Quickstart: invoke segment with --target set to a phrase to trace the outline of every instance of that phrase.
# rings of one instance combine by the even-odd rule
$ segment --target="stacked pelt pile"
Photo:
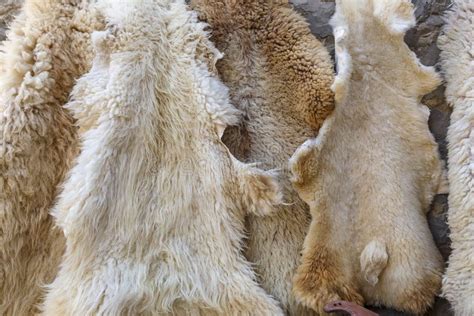
[[[0,6],[0,95],[0,315],[320,315],[343,310],[359,315],[385,315],[474,315],[474,48],[474,3],[470,0],[337,0],[333,2],[313,0],[221,0],[17,0],[5,0]]]

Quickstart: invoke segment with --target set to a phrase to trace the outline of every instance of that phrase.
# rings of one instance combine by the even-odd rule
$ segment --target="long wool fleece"
[[[375,305],[382,305],[415,314],[423,314],[432,303],[441,286],[442,258],[435,245],[426,220],[426,213],[442,179],[437,145],[428,127],[429,109],[418,102],[422,96],[435,88],[441,81],[433,68],[421,65],[414,53],[409,50],[403,39],[405,31],[416,24],[410,0],[339,0],[336,4],[336,12],[331,21],[335,34],[338,75],[333,86],[336,99],[336,110],[325,122],[317,138],[307,141],[295,153],[290,161],[294,185],[300,195],[311,207],[312,221],[304,246],[302,262],[295,279],[295,290],[298,298],[305,304],[324,314],[323,307],[328,302],[339,299]]]
[[[445,94],[448,102],[453,107],[448,132],[448,160],[449,170],[448,175],[450,186],[448,220],[452,252],[449,259],[448,267],[443,279],[443,294],[450,301],[457,316],[467,316],[474,315],[474,48],[473,44],[474,34],[474,0],[456,0],[452,10],[446,17],[446,23],[443,34],[439,37],[438,44],[441,50],[441,63],[447,85]]]
[[[296,148],[309,137],[314,137],[323,121],[333,108],[333,94],[330,88],[334,75],[330,57],[324,46],[311,34],[307,24],[301,16],[291,9],[286,1],[250,0],[192,0],[191,4],[199,13],[201,18],[211,25],[212,39],[225,56],[216,64],[220,77],[229,88],[232,103],[244,113],[244,119],[240,126],[227,128],[223,140],[237,157],[246,161],[259,163],[266,168],[279,168],[283,170],[280,181],[284,187],[285,201],[288,205],[278,207],[279,211],[272,216],[263,218],[250,215],[246,221],[249,234],[247,256],[254,264],[262,286],[279,300],[287,313],[294,315],[306,314],[310,312],[297,303],[292,292],[292,280],[298,264],[303,242],[310,220],[308,207],[297,195],[290,184],[287,170],[287,161]]]
[[[209,40],[203,23],[197,21],[196,13],[187,10],[184,0],[131,0],[127,1],[103,0],[100,4],[108,23],[108,30],[93,35],[97,55],[91,71],[78,81],[69,105],[80,126],[87,126],[82,135],[82,150],[75,165],[71,170],[53,214],[66,235],[67,245],[61,268],[47,295],[44,308],[44,315],[283,315],[277,303],[257,284],[254,273],[242,252],[244,217],[248,211],[262,215],[274,210],[273,205],[281,200],[281,194],[273,172],[265,172],[240,162],[233,157],[220,139],[226,125],[238,123],[239,113],[229,102],[227,88],[215,77],[215,63],[220,54]]]
[[[48,213],[57,192],[57,188],[77,151],[75,129],[72,118],[63,107],[75,80],[89,69],[93,54],[90,45],[90,31],[102,27],[96,11],[85,1],[27,0],[8,33],[8,38],[1,47],[0,62],[0,315],[30,315],[38,311],[36,305],[40,302],[43,292],[42,286],[54,279],[64,247],[64,238],[60,230],[54,228],[52,218]]]
[[[20,10],[22,2],[24,1],[20,0],[2,0],[2,4],[0,6],[0,27],[4,27],[9,24],[14,17],[16,13]],[[3,40],[3,36],[5,35],[0,33],[0,40]]]

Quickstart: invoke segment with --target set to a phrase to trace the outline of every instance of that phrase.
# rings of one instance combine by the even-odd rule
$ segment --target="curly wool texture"
[[[43,286],[52,281],[56,273],[64,247],[64,238],[61,232],[54,227],[52,219],[48,213],[57,191],[57,186],[62,180],[77,150],[75,128],[71,117],[63,107],[75,80],[89,68],[92,55],[89,38],[91,30],[101,26],[94,11],[88,8],[88,2],[37,0],[28,0],[12,25],[7,39],[1,47],[0,66],[0,315],[30,315],[38,311],[36,306],[43,295]]]
[[[443,294],[451,303],[456,315],[461,316],[474,315],[474,171],[474,51],[472,41],[474,37],[474,2],[467,0],[456,0],[453,9],[447,16],[444,31],[437,42],[441,50],[441,63],[447,85],[445,93],[448,101],[453,106],[447,138],[449,153],[448,161],[449,167],[448,175],[450,186],[448,220],[452,252],[449,259],[448,267],[443,279]]]
[[[428,128],[429,110],[419,102],[421,96],[433,90],[441,81],[432,67],[423,66],[405,44],[403,38],[405,31],[416,24],[410,0],[337,0],[336,12],[331,21],[335,36],[338,74],[333,86],[337,103],[334,112],[324,123],[317,138],[307,141],[295,153],[289,162],[293,175],[292,182],[302,199],[310,205],[312,222],[304,244],[302,262],[295,278],[295,293],[300,301],[323,314],[323,306],[330,301],[341,299],[361,304],[382,305],[415,314],[422,314],[432,304],[441,284],[442,259],[435,245],[426,220],[426,213],[441,181],[441,167],[436,143]]]
[[[291,9],[286,1],[248,0],[192,0],[191,4],[199,13],[201,18],[211,25],[213,43],[224,53],[224,57],[216,64],[220,77],[229,88],[232,103],[244,113],[244,121],[237,127],[231,127],[226,130],[223,140],[237,157],[246,161],[258,163],[267,168],[281,168],[283,172],[280,181],[284,187],[286,206],[279,206],[275,215],[263,218],[250,215],[247,221],[249,235],[247,257],[254,264],[262,286],[279,300],[286,312],[295,315],[311,313],[299,305],[292,294],[292,279],[299,261],[300,253],[310,220],[308,208],[291,187],[287,170],[287,161],[296,148],[309,137],[314,137],[323,121],[332,110],[334,105],[333,94],[330,87],[334,78],[333,67],[327,50],[310,32],[308,25],[301,16]]]
[[[281,202],[281,194],[273,172],[265,172],[240,162],[233,157],[220,139],[226,125],[237,124],[240,114],[229,102],[227,88],[210,72],[220,54],[208,39],[204,23],[198,22],[195,13],[187,10],[183,0],[134,0],[117,2],[103,0],[100,4],[108,21],[108,31],[93,34],[97,54],[91,71],[77,82],[69,108],[73,111],[79,125],[88,127],[83,132],[81,153],[69,176],[53,214],[66,235],[67,245],[60,271],[49,289],[44,308],[44,315],[283,315],[277,303],[258,285],[251,267],[242,254],[242,243],[245,214],[250,211],[263,215],[274,210],[273,204]]]

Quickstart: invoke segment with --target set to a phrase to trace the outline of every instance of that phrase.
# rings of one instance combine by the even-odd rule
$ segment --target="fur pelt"
[[[15,19],[1,48],[0,63],[0,315],[31,315],[37,311],[36,307],[43,294],[42,286],[52,281],[56,273],[64,247],[64,238],[60,230],[54,228],[52,218],[48,213],[56,193],[58,184],[63,178],[77,150],[75,133],[72,118],[63,107],[75,80],[89,69],[93,54],[90,48],[90,30],[101,27],[99,18],[87,2],[42,0],[27,0],[19,15]]]
[[[444,30],[444,34],[439,37],[438,44],[441,49],[441,63],[447,84],[446,93],[447,101],[453,108],[450,125],[447,134],[449,152],[448,157],[449,170],[448,175],[450,186],[448,219],[452,252],[449,259],[448,267],[443,279],[443,294],[450,301],[457,316],[467,316],[474,315],[474,151],[474,50],[473,46],[474,30],[474,2],[470,0],[456,0],[452,11],[447,15]]]
[[[14,15],[18,12],[21,7],[22,0],[2,0],[2,2],[0,6],[0,26],[3,26],[7,24],[13,19]],[[3,38],[2,34],[0,34],[0,40],[4,39]]]
[[[331,21],[335,36],[338,73],[333,86],[336,100],[336,110],[324,123],[317,138],[306,141],[291,158],[290,167],[293,174],[292,182],[302,199],[310,205],[312,222],[304,244],[302,262],[294,281],[295,292],[299,300],[323,314],[323,306],[330,301],[341,299],[364,304],[381,305],[420,315],[431,305],[441,285],[442,259],[435,245],[426,220],[426,213],[441,180],[441,168],[437,146],[427,124],[429,111],[418,99],[438,86],[440,79],[432,67],[423,66],[403,41],[405,31],[416,24],[410,0],[337,0],[336,12]]]
[[[240,126],[227,128],[223,138],[224,142],[237,157],[246,161],[259,163],[266,168],[283,168],[280,182],[284,185],[286,206],[281,206],[274,216],[264,217],[248,216],[247,225],[249,233],[247,258],[254,263],[261,285],[281,302],[286,312],[296,315],[309,313],[296,302],[292,293],[292,279],[299,261],[302,245],[310,220],[308,207],[299,198],[289,182],[287,163],[290,156],[299,145],[309,137],[314,137],[323,121],[332,110],[334,105],[333,94],[330,87],[334,78],[333,67],[327,50],[310,32],[308,25],[301,16],[291,9],[286,1],[251,0],[192,0],[191,4],[199,13],[201,18],[211,25],[212,39],[225,56],[217,64],[220,77],[230,89],[232,103],[244,113],[244,121]]]
[[[242,253],[245,213],[252,212],[262,215],[273,210],[273,203],[280,202],[282,197],[273,172],[265,172],[240,162],[233,157],[220,139],[226,125],[238,123],[239,113],[229,102],[227,89],[208,68],[215,73],[215,63],[220,54],[209,40],[203,23],[197,21],[196,13],[187,10],[184,0],[133,0],[120,2],[103,0],[100,5],[108,22],[108,30],[93,35],[97,55],[91,71],[79,80],[73,92],[73,99],[68,106],[78,119],[78,125],[87,126],[82,138],[82,150],[75,165],[71,170],[53,214],[66,235],[67,245],[61,268],[47,295],[44,310],[44,315],[88,315],[93,314],[128,315],[282,315],[277,303],[256,283],[254,273]]]

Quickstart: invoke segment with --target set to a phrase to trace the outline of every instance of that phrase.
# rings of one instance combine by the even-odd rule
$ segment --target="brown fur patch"
[[[212,39],[225,56],[217,64],[219,75],[229,88],[232,103],[243,112],[244,118],[240,126],[227,129],[222,140],[237,157],[249,162],[255,162],[266,168],[282,169],[280,181],[285,186],[284,199],[289,205],[278,207],[278,211],[271,217],[262,218],[251,215],[247,220],[249,233],[247,257],[254,265],[263,287],[280,301],[286,312],[291,315],[312,314],[309,310],[297,303],[292,293],[292,280],[298,264],[298,259],[309,222],[308,208],[291,187],[287,166],[289,157],[300,144],[317,133],[322,123],[334,107],[334,95],[330,88],[334,77],[332,62],[326,49],[311,33],[305,20],[290,7],[287,1],[249,0],[234,0],[230,6],[228,0],[192,0],[191,5],[210,26]]]

